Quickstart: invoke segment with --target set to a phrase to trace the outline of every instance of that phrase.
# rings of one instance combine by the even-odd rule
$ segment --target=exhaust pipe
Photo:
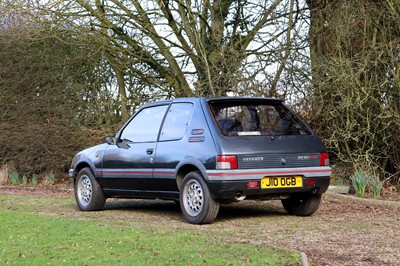
[[[238,201],[243,201],[246,197],[244,194],[243,196],[241,191],[240,191],[236,193],[234,199],[235,201],[240,202]]]

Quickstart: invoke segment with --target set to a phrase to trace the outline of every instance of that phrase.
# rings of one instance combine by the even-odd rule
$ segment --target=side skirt
[[[110,198],[128,198],[149,199],[156,199],[175,200],[179,200],[179,191],[155,191],[133,190],[128,190],[108,189],[103,189],[104,193]]]

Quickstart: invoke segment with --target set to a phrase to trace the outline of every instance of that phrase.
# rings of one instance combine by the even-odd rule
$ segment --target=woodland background
[[[330,152],[336,181],[346,183],[356,173],[363,173],[381,182],[400,184],[400,1],[394,0],[162,0],[147,1],[85,0],[0,0],[0,167],[15,170],[29,178],[54,173],[58,176],[65,176],[75,153],[84,148],[104,141],[105,136],[114,134],[137,108],[147,102],[162,99],[191,96],[257,96],[282,98],[309,122],[314,130],[322,137]]]

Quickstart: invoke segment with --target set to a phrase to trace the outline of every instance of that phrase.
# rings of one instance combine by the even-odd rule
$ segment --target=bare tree
[[[269,87],[276,91],[282,74],[286,69],[286,65],[293,50],[293,38],[300,12],[305,8],[294,0],[235,1],[231,0],[199,1],[169,0],[147,1],[92,1],[78,0],[62,1],[50,0],[46,2],[41,1],[37,9],[55,17],[59,21],[68,21],[74,28],[102,37],[97,39],[98,44],[107,47],[113,67],[119,79],[121,102],[129,97],[129,93],[123,94],[122,72],[133,74],[149,82],[167,85],[171,93],[166,94],[175,97],[197,95],[216,96],[239,91],[240,85],[260,74],[264,69],[273,66],[274,75]]]
[[[400,2],[396,0],[364,1],[330,1],[308,0],[311,11],[311,24],[310,35],[313,75],[313,83],[315,124],[326,139],[329,145],[337,154],[342,161],[351,163],[357,171],[363,171],[372,175],[400,180],[400,140],[398,132],[400,128],[400,71]]]
[[[129,116],[137,106],[154,99],[190,96],[253,95],[261,96],[288,97],[298,101],[298,92],[303,93],[309,80],[309,72],[305,28],[308,14],[304,4],[297,0],[255,0],[243,1],[223,0],[185,1],[181,0],[137,1],[32,0],[6,1],[7,10],[17,12],[15,19],[24,18],[13,31],[18,29],[20,33],[10,35],[5,39],[13,55],[25,44],[37,44],[37,50],[28,50],[34,54],[20,53],[27,64],[31,58],[40,61],[35,55],[60,55],[69,65],[59,64],[60,68],[52,67],[53,77],[58,77],[58,83],[52,81],[54,88],[52,94],[41,94],[40,98],[48,99],[47,95],[64,95],[72,85],[77,89],[75,107],[69,114],[82,124],[91,129],[106,129],[110,131]],[[61,49],[75,51],[64,58]],[[12,67],[24,69],[25,65],[21,63]],[[57,43],[59,47],[47,46],[52,43]],[[49,75],[43,68],[43,75]],[[42,87],[42,83],[38,84],[32,85]],[[7,94],[7,100],[13,94]],[[32,95],[34,90],[29,85]],[[4,50],[3,57],[8,53]],[[82,61],[84,54],[87,59]],[[33,74],[29,79],[35,79]]]

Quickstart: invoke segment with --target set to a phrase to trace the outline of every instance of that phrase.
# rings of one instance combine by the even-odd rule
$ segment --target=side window
[[[177,140],[183,137],[187,130],[189,120],[192,113],[193,105],[189,103],[176,103],[171,106],[166,117],[161,133],[160,140],[161,141]]]
[[[162,106],[150,107],[142,110],[135,116],[125,128],[122,133],[121,138],[123,140],[128,140],[134,142],[152,142],[156,141],[159,132],[160,126],[167,108],[168,108],[168,105],[164,105]]]

